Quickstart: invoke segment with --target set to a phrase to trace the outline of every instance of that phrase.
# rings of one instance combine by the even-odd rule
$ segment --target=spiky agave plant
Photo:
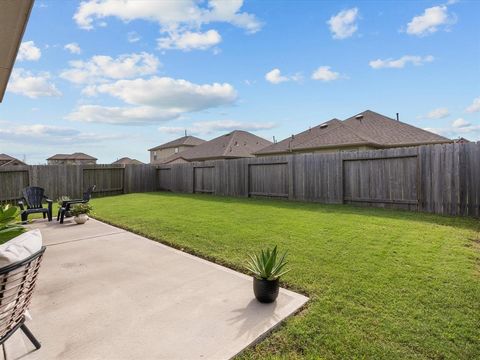
[[[285,268],[288,262],[286,261],[287,251],[280,255],[277,250],[277,245],[272,249],[261,250],[261,252],[253,255],[249,255],[250,259],[247,263],[247,268],[253,273],[255,277],[261,280],[275,280],[285,274],[290,270]]]

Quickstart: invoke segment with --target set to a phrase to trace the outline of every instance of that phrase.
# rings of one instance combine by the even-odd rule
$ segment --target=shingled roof
[[[259,155],[282,153],[296,151],[304,151],[317,149],[342,148],[360,146],[370,146],[376,148],[381,148],[443,143],[452,142],[449,139],[405,123],[393,119],[369,110],[367,110],[342,121],[337,119],[333,119],[317,126],[267,147],[255,153]]]
[[[112,164],[128,164],[139,165],[144,164],[144,163],[136,159],[134,159],[127,157],[123,157],[113,162]]]
[[[201,144],[205,142],[205,140],[198,138],[194,136],[185,136],[174,140],[149,149],[147,150],[149,151],[153,151],[182,146],[196,146]]]
[[[182,151],[163,160],[163,163],[168,163],[181,158],[187,161],[199,161],[213,159],[220,159],[239,158],[254,157],[253,153],[271,144],[271,142],[246,131],[236,130],[186,150]]]
[[[79,152],[75,152],[77,153],[69,154],[56,154],[48,158],[47,160],[96,160],[98,159],[87,154]]]
[[[16,163],[20,164],[21,165],[26,165],[25,163],[13,157],[3,153],[0,153],[0,166],[4,166],[9,165]]]

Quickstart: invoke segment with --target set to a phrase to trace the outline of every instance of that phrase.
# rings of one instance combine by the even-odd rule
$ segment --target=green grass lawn
[[[252,251],[277,244],[281,250],[288,250],[291,270],[283,280],[288,287],[306,293],[311,299],[304,309],[258,345],[247,350],[241,357],[251,359],[279,358],[372,359],[480,359],[480,222],[474,219],[445,217],[419,213],[337,205],[327,205],[268,200],[160,193],[145,193],[93,199],[96,217],[154,239],[245,272],[245,260]]]

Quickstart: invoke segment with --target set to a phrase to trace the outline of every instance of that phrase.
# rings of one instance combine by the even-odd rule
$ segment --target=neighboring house
[[[127,164],[139,165],[144,164],[144,163],[136,159],[132,159],[128,157],[124,157],[122,158],[121,158],[112,163],[113,164],[120,164],[129,165]]]
[[[17,159],[6,154],[2,154],[4,153],[0,154],[0,167],[5,166],[11,166],[22,165],[26,165],[25,163]]]
[[[148,150],[150,153],[150,164],[157,164],[162,163],[165,159],[181,152],[185,150],[190,149],[205,142],[205,140],[192,136],[185,136],[155,147]]]
[[[182,163],[196,161],[201,161],[223,159],[230,159],[254,157],[253,153],[267,146],[272,144],[271,142],[248,132],[239,130],[236,130],[201,144],[195,147],[173,155],[163,161],[164,164],[170,163]]]
[[[71,154],[57,154],[47,159],[48,165],[63,165],[61,164],[70,165],[93,165],[97,163],[97,159],[89,155],[79,152]]]
[[[356,151],[361,150],[417,146],[427,144],[451,143],[452,141],[444,137],[368,110],[344,120],[332,119],[315,127],[271,145],[255,153],[256,156],[265,156],[278,154],[297,153],[329,152],[342,151]]]
[[[460,137],[456,139],[455,138],[454,142],[460,144],[464,144],[472,142],[467,139],[463,137]]]

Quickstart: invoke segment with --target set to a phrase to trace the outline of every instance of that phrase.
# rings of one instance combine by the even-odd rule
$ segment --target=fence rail
[[[271,197],[325,203],[349,203],[423,211],[441,214],[480,216],[480,143],[453,144],[352,152],[321,153],[263,157],[155,166],[147,165],[50,165],[0,167],[0,201],[13,201],[21,197],[21,190],[27,186],[39,186],[46,189],[46,194],[53,199],[63,196],[80,197],[85,189],[91,185],[97,185],[96,195],[106,195],[163,190],[175,192],[202,193],[229,196]]]

